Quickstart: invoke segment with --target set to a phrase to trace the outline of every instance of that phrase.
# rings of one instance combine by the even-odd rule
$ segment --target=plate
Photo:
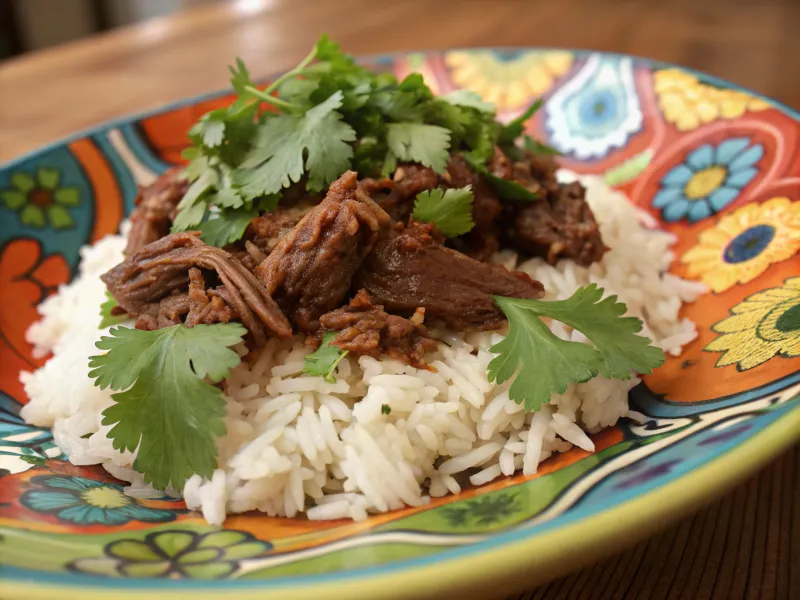
[[[24,340],[25,328],[36,319],[36,304],[74,275],[79,259],[78,248],[114,231],[131,208],[137,187],[179,161],[188,127],[203,113],[228,101],[223,94],[194,98],[156,112],[112,122],[16,160],[0,171],[0,584],[0,596],[70,599],[180,596],[242,598],[337,598],[454,597],[462,593],[498,595],[534,585],[630,544],[728,488],[800,438],[800,114],[773,101],[700,73],[628,56],[549,49],[475,49],[366,58],[375,69],[421,73],[437,93],[468,87],[496,104],[501,118],[512,118],[540,95],[547,101],[529,125],[530,131],[565,154],[563,166],[580,173],[599,175],[660,222],[677,239],[672,273],[705,282],[711,291],[683,310],[698,325],[699,337],[631,392],[631,406],[644,416],[642,423],[623,422],[595,436],[596,454],[575,449],[545,462],[536,476],[519,475],[412,508],[375,516],[364,522],[273,519],[256,513],[230,517],[222,528],[211,526],[174,499],[127,499],[120,484],[99,468],[72,466],[53,442],[50,432],[25,425],[17,414],[26,399],[17,374],[43,364]]]

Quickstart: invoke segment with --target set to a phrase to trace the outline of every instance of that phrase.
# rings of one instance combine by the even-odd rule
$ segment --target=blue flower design
[[[663,219],[668,222],[675,222],[687,217],[692,224],[719,212],[733,202],[758,173],[756,165],[765,153],[761,144],[752,144],[749,138],[732,138],[722,142],[715,147],[707,143],[689,153],[682,164],[675,166],[662,178],[660,191],[652,199],[652,206],[661,210]]]
[[[545,107],[547,128],[551,135],[549,142],[558,149],[579,159],[590,159],[601,158],[612,150],[624,147],[632,136],[643,127],[643,115],[635,84],[634,64],[631,59],[592,55],[578,73],[554,93]]]
[[[39,488],[25,492],[20,499],[21,505],[38,512],[53,514],[60,519],[81,525],[103,524],[108,525],[122,525],[134,520],[149,522],[167,522],[175,519],[175,512],[152,508],[139,504],[138,500],[125,495],[122,486],[115,484],[78,477],[56,476],[39,476],[31,478],[30,482]]]

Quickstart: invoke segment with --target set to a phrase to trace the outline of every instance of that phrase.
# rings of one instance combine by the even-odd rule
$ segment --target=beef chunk
[[[495,223],[502,210],[502,205],[493,189],[480,174],[474,172],[460,156],[455,155],[450,158],[446,171],[442,176],[442,181],[447,187],[460,188],[470,185],[473,192],[472,214],[475,227],[465,235],[453,240],[453,246],[464,254],[481,261],[488,261],[494,253],[499,250],[497,230]]]
[[[313,332],[319,328],[319,317],[341,305],[350,289],[352,277],[365,257],[372,249],[380,233],[388,228],[390,220],[387,214],[365,194],[357,189],[355,172],[347,172],[331,185],[325,199],[305,215],[291,231],[285,235],[269,255],[256,269],[256,274],[269,293],[302,331]]]
[[[279,308],[252,273],[245,268],[237,259],[222,249],[209,246],[200,241],[196,232],[174,233],[148,245],[102,276],[110,292],[125,311],[135,317],[144,314],[153,315],[153,304],[158,302],[159,308],[164,300],[188,288],[187,305],[181,304],[181,312],[165,313],[165,318],[188,313],[199,301],[198,290],[199,280],[188,272],[194,267],[214,271],[223,288],[209,292],[210,296],[220,298],[250,331],[257,345],[261,345],[267,340],[264,326],[279,337],[288,337],[292,335],[291,327]],[[162,321],[156,312],[156,325],[160,327]],[[197,319],[193,314],[189,326]],[[216,306],[223,311],[218,301]],[[200,306],[195,312],[202,311]]]
[[[524,298],[539,298],[543,292],[543,286],[523,273],[511,272],[501,266],[479,262],[459,252],[442,246],[430,226],[413,223],[407,228],[400,226],[388,235],[384,236],[364,262],[356,278],[356,286],[365,289],[374,301],[393,313],[412,315],[418,306],[424,308],[426,318],[457,331],[473,329],[486,330],[498,328],[505,322],[505,316],[496,306],[491,296],[496,295]]]
[[[511,247],[524,254],[543,257],[552,264],[561,258],[571,259],[582,265],[587,266],[601,259],[607,249],[602,240],[597,222],[585,199],[585,189],[577,182],[557,187],[556,193],[550,194],[551,201],[541,200],[516,208],[505,242]]]
[[[189,312],[190,308],[190,302],[187,295],[177,292],[164,298],[159,301],[146,304],[135,322],[135,328],[145,330],[155,330],[172,326],[181,323],[183,315]]]
[[[414,201],[418,193],[437,187],[439,183],[439,176],[433,169],[419,164],[412,163],[399,166],[395,171],[391,179],[364,179],[358,183],[359,189],[368,195],[396,221],[406,222],[410,217],[413,210]]]
[[[135,200],[136,207],[132,213],[130,218],[132,226],[128,238],[125,254],[129,256],[141,249],[146,245],[159,239],[168,234],[177,211],[177,205],[186,192],[189,184],[184,177],[182,169],[178,168],[173,168],[164,173],[152,184],[141,189]]]
[[[373,304],[366,290],[360,290],[348,305],[320,316],[320,322],[323,328],[316,339],[321,339],[322,332],[333,331],[338,332],[331,344],[357,355],[368,355],[376,358],[382,355],[397,359],[418,368],[427,368],[425,353],[436,349],[436,342],[429,337],[429,333],[422,323],[424,319],[424,309],[418,308],[410,319],[387,314],[382,306]]]
[[[315,205],[309,202],[304,202],[288,207],[278,206],[274,211],[260,215],[252,220],[244,237],[265,254],[269,254],[284,236],[290,232]]]

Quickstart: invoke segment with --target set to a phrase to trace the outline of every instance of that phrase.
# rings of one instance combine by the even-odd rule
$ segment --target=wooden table
[[[754,89],[800,109],[800,2],[794,0],[727,1],[723,0],[561,0],[557,1],[422,0],[370,2],[366,0],[244,0],[227,4],[214,4],[0,65],[0,162],[105,120],[227,85],[226,67],[232,56],[240,55],[259,77],[295,65],[322,32],[327,32],[349,52],[366,53],[487,45],[534,45],[585,48],[635,54],[687,65]],[[668,598],[788,600],[800,598],[800,447],[796,447],[755,477],[707,509],[629,551],[522,596],[527,599]]]

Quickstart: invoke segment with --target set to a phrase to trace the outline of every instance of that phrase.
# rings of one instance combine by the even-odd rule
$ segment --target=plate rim
[[[262,600],[266,591],[279,592],[283,600],[318,600],[320,592],[342,600],[373,600],[377,589],[381,590],[383,598],[435,598],[446,585],[448,593],[489,587],[496,592],[512,592],[519,587],[519,579],[525,575],[525,586],[534,586],[586,565],[596,559],[631,546],[722,495],[784,450],[794,445],[800,426],[800,406],[795,408],[738,446],[678,479],[595,515],[540,534],[513,541],[489,538],[473,546],[457,548],[470,554],[466,556],[443,557],[424,566],[398,564],[390,573],[364,574],[356,570],[339,574],[338,580],[324,580],[303,585],[282,584],[276,579],[251,580],[245,588],[239,583],[238,589],[208,588],[197,587],[165,590],[162,586],[143,585],[125,588],[120,585],[133,580],[95,577],[97,583],[69,582],[62,572],[52,574],[16,568],[0,580],[0,597],[10,600],[23,600],[34,596],[42,600],[106,600],[111,597],[123,599],[139,597],[146,592],[152,600],[172,600],[190,593],[200,598],[216,598],[222,590],[232,600]],[[43,576],[61,579],[57,584],[30,581]],[[537,564],[523,560],[524,555],[537,555],[545,559]],[[623,520],[630,535],[623,537],[615,534]],[[568,552],[574,552],[580,548],[578,559],[563,563]],[[482,547],[493,541],[489,548]]]
[[[718,455],[705,464],[664,485],[608,509],[558,528],[512,540],[503,539],[503,534],[491,536],[479,543],[450,549],[466,551],[468,555],[440,556],[422,565],[401,560],[388,572],[369,573],[362,569],[332,573],[309,584],[295,585],[298,578],[252,580],[245,586],[238,580],[235,587],[215,586],[204,590],[201,585],[170,589],[157,585],[124,586],[134,580],[91,577],[91,581],[62,572],[48,573],[22,568],[0,566],[0,597],[12,599],[34,596],[61,600],[136,596],[148,592],[154,599],[173,598],[189,593],[212,597],[223,591],[238,600],[263,597],[264,592],[280,590],[281,597],[293,600],[316,599],[320,592],[342,599],[373,598],[377,589],[402,597],[412,594],[419,598],[455,589],[470,590],[489,585],[496,592],[506,584],[509,588],[525,574],[526,585],[535,585],[580,567],[594,559],[632,545],[716,498],[800,440],[800,407],[794,407],[790,411],[738,446]],[[357,54],[356,59],[377,62],[415,55],[502,50],[565,52],[578,56],[594,55],[632,59],[651,69],[674,68],[701,78],[703,82],[744,92],[766,101],[800,124],[800,111],[761,93],[696,69],[632,54],[573,48],[534,46],[475,46],[477,47],[416,50],[387,53]],[[79,139],[86,138],[113,128],[228,94],[232,88],[219,88],[211,91],[187,97],[143,111],[128,114],[88,127],[0,163],[0,170],[10,170]],[[627,536],[618,536],[616,530],[621,522],[626,522]],[[538,562],[523,559],[527,554],[543,558]],[[279,71],[262,79],[269,82]],[[568,551],[579,554],[567,557]]]

